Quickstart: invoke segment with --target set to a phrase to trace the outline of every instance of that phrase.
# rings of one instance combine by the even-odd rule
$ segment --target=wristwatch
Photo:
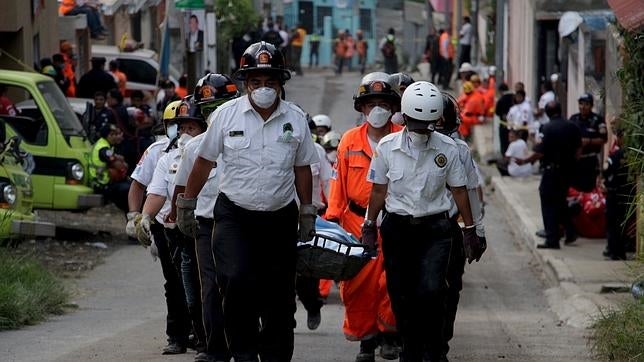
[[[375,226],[376,224],[376,222],[372,220],[365,219],[363,223],[363,226],[370,227]]]

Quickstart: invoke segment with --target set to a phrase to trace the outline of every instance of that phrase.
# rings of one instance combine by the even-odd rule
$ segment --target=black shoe
[[[602,254],[603,257],[610,258],[612,255],[609,249],[608,248],[607,246],[603,251]]]
[[[196,362],[210,362],[215,361],[215,357],[207,354],[206,352],[200,352],[196,354],[194,360]]]
[[[537,236],[542,238],[546,238],[547,235],[545,229],[541,229],[539,230],[535,233],[536,235]]]
[[[162,353],[164,355],[168,355],[181,354],[186,353],[187,349],[186,347],[176,342],[170,342],[167,346],[163,348]]]
[[[564,244],[567,245],[574,243],[578,238],[578,236],[575,232],[575,234],[571,234],[565,237]]]
[[[360,352],[356,357],[355,362],[375,362],[375,352]]]
[[[308,314],[307,319],[307,326],[309,330],[314,330],[318,328],[321,322],[321,316],[320,310],[315,311],[306,313]]]
[[[364,340],[360,341],[360,353],[356,357],[355,362],[375,362],[375,350],[378,346],[378,342],[377,338],[370,338],[372,339]]]
[[[397,347],[393,344],[387,342],[383,342],[382,346],[381,344],[380,355],[381,357],[386,360],[397,360],[399,357],[399,351]]]
[[[560,249],[560,246],[556,244],[552,244],[544,243],[542,244],[537,244],[537,246],[535,246],[539,249]]]

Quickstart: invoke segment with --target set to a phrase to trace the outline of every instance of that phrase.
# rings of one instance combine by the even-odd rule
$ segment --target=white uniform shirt
[[[453,139],[458,148],[460,162],[462,163],[467,180],[466,185],[467,190],[475,190],[480,184],[480,179],[478,171],[477,173],[477,168],[471,156],[471,152],[467,142],[460,139]],[[449,192],[450,205],[450,209],[449,213],[450,217],[454,216],[459,211],[451,192]]]
[[[217,172],[218,168],[223,167],[223,163],[218,160],[217,164],[211,170],[207,180],[197,198],[197,205],[194,212],[195,216],[198,216],[212,219],[213,215],[214,207],[218,193],[219,193]],[[191,139],[185,146],[174,182],[176,186],[186,186],[188,178],[198,155],[197,152],[205,133],[203,133]]]
[[[455,142],[449,137],[436,132],[432,133],[426,147],[420,150],[416,159],[410,151],[409,141],[406,129],[400,132],[392,133],[382,138],[376,149],[372,159],[367,181],[379,184],[388,184],[388,189],[385,201],[385,207],[388,212],[416,217],[436,214],[450,210],[449,192],[445,186],[459,187],[466,185],[467,179],[459,157],[459,151]]]
[[[164,197],[166,198],[165,202],[161,209],[157,214],[155,218],[159,223],[164,224],[164,220],[171,210],[171,201],[174,190],[174,178],[176,174],[181,156],[181,152],[177,147],[168,153],[165,153],[159,160],[155,169],[151,183],[147,187],[147,193]]]
[[[237,205],[248,210],[265,211],[273,211],[284,207],[295,198],[294,166],[309,166],[319,160],[304,113],[292,103],[281,100],[275,111],[266,122],[253,108],[247,95],[227,102],[215,110],[211,116],[212,122],[198,151],[199,156],[214,162],[221,153],[225,168],[220,171],[220,191]]]
[[[151,181],[158,161],[167,147],[170,141],[167,137],[163,139],[155,142],[147,148],[139,160],[136,167],[130,177],[145,186],[149,185]]]
[[[472,25],[469,23],[464,23],[461,28],[460,32],[459,33],[461,37],[459,42],[463,45],[471,45],[472,31]]]
[[[539,99],[538,104],[538,109],[545,109],[545,107],[549,102],[554,101],[555,101],[555,93],[552,91],[548,91],[541,95]],[[535,120],[538,121],[540,126],[543,125],[547,124],[549,121],[549,117],[544,113]]]
[[[507,115],[507,119],[509,124],[512,128],[518,129],[523,127],[527,127],[530,133],[534,134],[536,130],[535,129],[535,124],[532,109],[530,103],[527,98],[523,103],[513,105],[510,109]]]
[[[320,144],[314,143],[320,161],[315,163],[311,164],[311,169],[313,181],[312,194],[312,204],[319,209],[323,208],[325,205],[322,199],[322,193],[328,201],[329,180],[331,176],[331,171],[332,169],[330,164],[326,158],[326,151]]]
[[[508,172],[510,176],[517,177],[525,177],[531,175],[532,171],[532,166],[529,162],[523,165],[518,165],[516,162],[516,158],[525,159],[530,155],[526,142],[522,139],[517,139],[509,144],[508,148],[506,151],[505,156],[510,157],[510,161],[508,165]]]

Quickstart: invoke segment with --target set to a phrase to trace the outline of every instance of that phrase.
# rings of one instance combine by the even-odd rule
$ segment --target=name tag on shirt
[[[236,131],[230,131],[229,134],[230,137],[242,137],[244,135],[244,131],[238,130]]]

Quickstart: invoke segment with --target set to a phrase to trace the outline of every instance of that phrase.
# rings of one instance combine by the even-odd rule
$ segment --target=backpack
[[[383,46],[381,50],[384,57],[389,58],[394,56],[395,54],[395,45],[393,41],[387,40]]]

